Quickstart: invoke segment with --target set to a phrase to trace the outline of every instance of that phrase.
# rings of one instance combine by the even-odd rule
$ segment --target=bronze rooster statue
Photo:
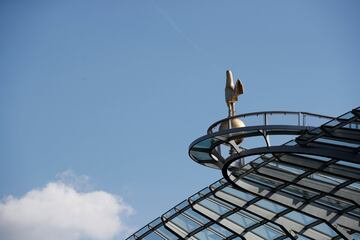
[[[235,86],[234,83],[232,73],[230,70],[227,70],[226,73],[226,79],[225,96],[225,100],[229,109],[229,117],[231,117],[235,115],[235,104],[238,100],[238,96],[244,93],[244,89],[242,84],[240,80],[239,79],[237,80]]]

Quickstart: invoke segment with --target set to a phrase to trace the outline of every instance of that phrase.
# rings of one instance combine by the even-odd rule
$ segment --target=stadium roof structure
[[[191,196],[126,239],[166,240],[181,239],[203,240],[244,239],[258,240],[269,239],[299,239],[303,240],[360,239],[360,106],[336,118],[305,112],[293,112],[277,111],[259,112],[230,116],[211,125],[205,136],[199,138],[189,145],[189,155],[196,162],[205,166],[221,170],[223,178]],[[258,136],[263,141],[257,141],[257,145],[247,148],[241,143]],[[292,140],[275,145],[273,139],[290,139]],[[249,125],[233,126],[240,121]]]
[[[196,140],[190,145],[189,154],[193,160],[206,166],[220,169],[224,177],[185,200],[132,235],[127,239],[280,239],[360,239],[360,233],[360,126],[360,107],[336,118],[332,118],[315,114],[299,112],[264,112],[238,115],[237,118],[245,118],[254,117],[262,119],[264,124],[217,131],[222,121],[229,121],[229,117],[214,124],[208,129],[208,134]],[[241,148],[236,144],[236,140],[258,135],[263,135],[265,146],[248,149]],[[271,135],[296,135],[293,140],[277,146],[270,145]],[[297,116],[294,124],[269,124],[274,116],[280,116],[284,118]],[[310,127],[310,118],[326,119],[330,120],[318,127]],[[229,154],[221,148],[230,148]]]
[[[127,239],[280,239],[360,239],[360,107],[336,118],[301,112],[259,112],[234,116],[220,121],[209,127],[208,134],[196,140],[190,145],[189,154],[194,161],[209,167],[220,169],[224,177],[185,200],[132,235]],[[252,117],[262,121],[249,121],[253,126],[218,130],[221,124],[234,118],[248,119]],[[242,148],[236,143],[252,136],[263,136],[264,145],[249,149]],[[274,146],[270,144],[272,135],[295,135],[294,139],[283,144]],[[324,119],[328,121],[319,127],[310,127],[311,119]],[[275,119],[280,119],[282,123],[277,123]],[[223,150],[229,148],[229,153]]]

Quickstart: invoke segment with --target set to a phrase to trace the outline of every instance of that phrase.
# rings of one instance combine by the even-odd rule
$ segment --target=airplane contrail
[[[169,24],[181,37],[185,40],[194,48],[199,51],[203,51],[202,50],[197,43],[196,43],[185,34],[175,22],[168,14],[159,7],[155,5],[154,6],[155,8],[158,12]]]
[[[189,45],[202,54],[210,57],[210,55],[201,47],[187,35],[184,32],[168,14],[153,1],[151,1],[153,6],[156,10],[165,20],[178,35],[186,41]],[[218,65],[213,62],[210,63],[214,66],[217,67],[217,66]]]

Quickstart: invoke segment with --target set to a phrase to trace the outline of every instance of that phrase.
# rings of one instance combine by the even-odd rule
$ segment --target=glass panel
[[[148,225],[153,228],[154,227],[157,225],[162,223],[160,218],[158,218],[156,219],[149,224]]]
[[[337,164],[345,165],[346,166],[353,167],[359,169],[360,169],[360,164],[358,164],[346,161],[338,161]]]
[[[304,136],[305,138],[310,137],[311,137],[318,134],[322,132],[323,131],[319,128],[315,128],[311,130],[310,130],[308,134],[301,135]]]
[[[293,211],[289,213],[283,216],[287,218],[288,218],[294,221],[304,225],[305,226],[314,222],[315,220],[315,219],[309,216],[308,216],[296,211]]]
[[[179,215],[171,220],[171,222],[178,226],[182,229],[186,231],[188,233],[200,227],[200,225],[189,219],[183,215],[179,214],[181,215]]]
[[[277,168],[283,170],[287,172],[293,173],[299,175],[305,172],[304,171],[304,170],[299,167],[290,165],[288,164],[280,163],[276,161],[277,162],[272,162],[268,164],[270,166],[274,168]]]
[[[323,161],[328,161],[332,159],[330,158],[321,156],[317,156],[308,154],[293,154],[291,155],[299,156],[312,159]]]
[[[301,198],[309,199],[310,198],[315,197],[313,196],[318,195],[314,192],[312,192],[299,187],[292,186],[288,186],[284,188],[281,191],[296,195],[297,196]]]
[[[210,157],[209,153],[196,151],[195,150],[191,150],[190,153],[190,155],[194,158],[198,160],[212,160],[211,155]]]
[[[197,239],[202,240],[221,240],[222,238],[214,233],[214,232],[209,231],[208,229],[205,229],[203,230],[195,235],[194,235]]]
[[[251,165],[252,165],[252,162],[249,163],[249,164],[242,166],[240,171],[237,171],[238,175],[241,175],[238,173],[243,173],[253,168]],[[241,166],[241,164],[242,160],[240,159],[238,160],[237,160],[232,164],[236,167],[234,168],[239,168],[237,167]]]
[[[207,149],[211,147],[210,146],[214,143],[219,141],[214,141],[214,139],[207,139],[205,140],[204,140],[198,143],[193,147],[198,148],[203,148]]]
[[[320,173],[322,174],[316,173],[315,173],[308,176],[309,179],[315,179],[320,181],[324,183],[329,183],[333,185],[337,185],[342,183],[346,181],[346,180],[336,177],[335,177],[331,175]]]
[[[360,208],[357,208],[349,212],[351,214],[355,216],[360,218]]]
[[[174,207],[177,211],[179,211],[184,208],[189,206],[188,202],[189,201],[185,200],[183,201],[179,204]]]
[[[314,239],[310,238],[304,236],[300,234],[296,235],[298,236],[297,240],[312,240]]]
[[[285,210],[286,208],[272,202],[264,199],[262,200],[261,200],[257,202],[256,201],[256,206],[257,205],[270,211],[276,213],[278,213]]]
[[[360,129],[360,124],[358,124],[353,122],[348,124],[347,124],[341,128],[359,129]]]
[[[217,164],[213,163],[203,163],[205,166],[217,169],[219,168]]]
[[[252,174],[250,174],[246,176],[243,178],[254,181],[263,185],[269,186],[271,187],[275,187],[282,184],[281,182],[272,180],[258,175]]]
[[[194,195],[189,198],[191,199],[189,199],[191,203],[195,201],[201,197],[201,195],[197,193],[197,194]]]
[[[238,178],[242,176],[241,175],[245,172],[245,168],[248,168],[249,170],[249,165],[246,165],[241,168],[238,167],[241,166],[241,162],[238,160],[234,162],[233,162],[228,169],[228,171],[230,171],[232,175],[233,175]]]
[[[346,113],[336,118],[339,120],[347,120],[354,117],[354,114],[351,112],[347,112],[349,113]]]
[[[223,191],[229,194],[239,198],[243,200],[248,201],[252,200],[252,199],[256,197],[248,193],[240,191],[241,190],[237,190],[231,187],[226,187],[221,191]]]
[[[212,195],[207,199],[211,200],[216,203],[224,206],[229,209],[233,209],[236,207],[232,204],[230,204],[218,198],[213,195]]]
[[[203,224],[207,224],[205,223],[209,222],[209,220],[203,216],[194,211],[190,209],[189,209],[184,212],[184,213],[197,221],[201,222]]]
[[[353,205],[349,203],[332,197],[327,196],[315,201],[317,202],[326,205],[326,206],[340,210],[347,208]]]
[[[337,235],[336,232],[327,225],[324,223],[320,223],[322,224],[317,225],[314,227],[312,228],[315,229],[329,236],[333,237]]]
[[[207,208],[220,215],[222,215],[231,210],[219,204],[214,203],[214,202],[207,199],[205,199],[201,201],[200,202],[199,204]]]
[[[326,138],[320,138],[316,140],[316,142],[325,143],[335,145],[343,146],[353,148],[358,148],[360,146],[359,144],[347,142],[343,140],[330,139]]]
[[[162,226],[157,229],[155,230],[159,232],[164,236],[170,240],[174,240],[179,239],[175,236],[177,235],[175,235],[169,231],[163,226]]]
[[[135,235],[138,237],[142,235],[148,231],[149,229],[149,227],[147,226],[144,227],[139,230],[139,231],[134,234]]]
[[[212,190],[213,188],[213,190],[218,188],[222,186],[224,184],[220,181],[218,181],[216,182],[211,185],[210,186]]]
[[[325,124],[327,126],[332,127],[338,125],[340,122],[335,119]]]
[[[149,240],[163,240],[163,238],[156,234],[157,233],[151,232],[151,233],[147,235],[142,239]]]
[[[228,219],[232,220],[235,223],[243,227],[243,228],[247,228],[253,225],[259,221],[260,220],[256,217],[250,214],[243,211],[239,211],[239,212],[233,214],[228,217]]]
[[[255,234],[259,235],[265,239],[270,240],[274,239],[285,234],[281,233],[283,232],[278,230],[280,229],[276,229],[266,224],[267,225],[262,225],[259,227],[254,229],[252,232],[257,233]]]
[[[353,178],[360,179],[360,169],[354,167],[337,164],[330,164],[329,166],[324,169],[324,171],[329,173],[330,174],[334,173],[341,177],[339,178],[346,179],[344,178],[348,179]]]
[[[297,145],[296,141],[294,140],[292,140],[288,142],[283,145],[289,146],[293,146]]]
[[[352,234],[351,238],[352,236],[352,240],[360,240],[360,233],[355,233],[353,234]]]
[[[223,236],[226,237],[230,237],[228,236],[232,235],[232,233],[226,229],[217,224],[212,224],[214,225],[211,225],[210,229],[211,229],[217,232]]]
[[[258,165],[263,163],[264,161],[264,160],[260,158],[263,156],[260,156],[260,157],[254,160],[249,163],[252,167],[254,167],[258,166]],[[264,159],[267,160],[269,159]]]
[[[346,188],[350,188],[356,190],[360,190],[360,183],[358,182],[354,182],[356,183],[353,183],[347,186]]]
[[[190,202],[192,202],[198,200],[200,198],[201,198],[210,192],[210,189],[206,187],[207,188],[205,188],[199,192],[190,197]]]

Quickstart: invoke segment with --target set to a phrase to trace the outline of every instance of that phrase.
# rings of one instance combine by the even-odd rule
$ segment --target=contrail
[[[189,38],[180,28],[170,16],[164,11],[159,7],[155,5],[155,8],[158,12],[169,24],[180,36],[184,39],[194,48],[199,51],[203,51],[202,50],[199,45]]]
[[[187,42],[190,46],[203,55],[211,58],[211,56],[202,48],[194,41],[183,32],[182,30],[170,16],[153,1],[151,1],[153,5],[153,6],[156,10],[166,21],[177,34]],[[218,65],[213,62],[211,62],[212,65],[216,67]]]

